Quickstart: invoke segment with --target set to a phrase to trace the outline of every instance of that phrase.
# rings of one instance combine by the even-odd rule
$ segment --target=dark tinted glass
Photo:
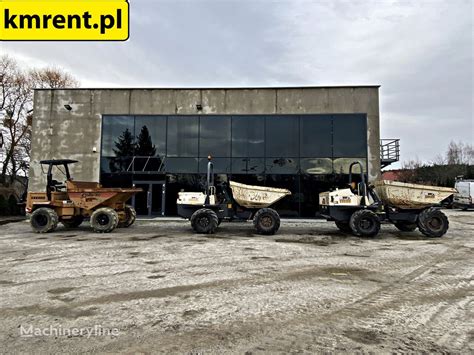
[[[333,170],[332,163],[332,158],[300,158],[301,173],[306,174],[332,174]]]
[[[131,173],[133,170],[133,166],[132,162],[134,157],[101,157],[101,171],[105,173],[120,173],[124,172]]]
[[[134,173],[147,172],[155,172],[157,173],[162,171],[163,167],[163,159],[158,157],[135,157],[132,164]]]
[[[299,169],[298,162],[298,158],[292,157],[294,158],[268,158],[265,160],[266,164],[266,174],[297,174]]]
[[[367,160],[363,158],[360,158],[355,157],[351,158],[337,158],[333,160],[334,173],[339,174],[347,174],[349,173],[349,169],[351,164],[356,161],[361,163],[365,174],[366,172],[367,174]],[[358,165],[354,166],[352,171],[357,174],[360,173],[360,168]]]
[[[265,169],[265,158],[232,158],[232,174],[260,174],[264,173]]]
[[[133,175],[131,174],[107,174],[105,173],[101,175],[101,181],[100,179],[101,184],[105,187],[120,187],[124,188],[128,187],[132,187],[133,181]]]
[[[214,167],[213,170],[214,174],[221,173],[230,173],[231,171],[231,159],[229,158],[213,158],[212,162]],[[207,158],[200,158],[199,161],[199,172],[207,174],[207,170],[208,160]]]
[[[333,116],[333,130],[334,134],[333,139],[334,149],[333,153],[335,157],[367,157],[367,146],[366,123],[366,115],[358,114],[360,115],[339,115]]]
[[[199,155],[202,157],[206,157],[210,155],[214,157],[230,157],[230,151],[231,121],[229,116],[206,116],[208,117],[200,116],[200,128]]]
[[[168,116],[167,148],[167,156],[172,157],[198,157],[198,138],[199,124],[198,117],[194,116]]]
[[[265,121],[265,116],[232,116],[232,157],[264,157]]]
[[[299,202],[302,197],[299,191],[299,175],[266,175],[265,186],[281,188],[285,188],[290,190],[292,194],[283,198],[271,206],[283,217],[297,217],[299,213]]]
[[[169,157],[164,160],[164,165],[162,170],[167,173],[198,173],[198,158],[175,158]]]
[[[298,116],[266,116],[266,131],[265,135],[266,157],[290,157],[299,155],[299,123]]]
[[[134,116],[103,116],[102,125],[102,149],[101,156],[122,156],[126,155],[130,156],[134,154],[131,149],[134,139]]]
[[[332,157],[332,123],[331,116],[327,115],[313,115],[309,116],[300,116],[300,151],[301,157]]]
[[[101,174],[109,173],[112,172],[111,169],[111,164],[110,162],[115,158],[101,157],[100,163],[101,165]]]
[[[136,154],[140,156],[164,156],[166,153],[166,116],[136,116],[135,121],[135,136],[137,140],[137,150]]]

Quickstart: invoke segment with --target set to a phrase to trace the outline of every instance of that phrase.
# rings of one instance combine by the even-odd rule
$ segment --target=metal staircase
[[[400,139],[380,139],[380,152],[381,164],[381,168],[388,166],[393,163],[398,162],[400,157],[400,147],[399,145]]]

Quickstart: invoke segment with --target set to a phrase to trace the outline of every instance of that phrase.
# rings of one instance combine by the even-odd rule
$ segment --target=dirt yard
[[[71,352],[259,353],[370,352],[419,352],[442,353],[451,352],[472,353],[474,349],[474,293],[473,282],[474,212],[448,211],[451,229],[442,239],[427,239],[418,232],[403,233],[388,225],[383,225],[383,232],[375,239],[361,239],[340,233],[332,223],[317,221],[283,221],[280,233],[271,238],[254,235],[251,223],[223,223],[217,235],[207,237],[192,234],[187,222],[139,222],[131,228],[101,235],[92,233],[87,224],[74,231],[61,228],[48,235],[33,234],[25,221],[0,225],[0,352],[58,353]],[[94,335],[86,334],[83,329],[96,329]],[[308,243],[295,242],[301,238]]]

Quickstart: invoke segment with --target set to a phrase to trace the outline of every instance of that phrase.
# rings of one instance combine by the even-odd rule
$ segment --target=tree
[[[31,126],[34,118],[33,105],[33,88],[48,88],[77,87],[78,83],[71,75],[58,68],[51,68],[28,70],[21,69],[16,61],[8,56],[1,56],[0,61],[0,118],[1,122],[0,131],[3,137],[4,143],[0,151],[0,163],[1,167],[0,184],[8,185],[14,182],[19,174],[26,176],[29,168],[29,162],[31,142]]]
[[[78,87],[80,83],[70,74],[64,71],[58,67],[49,67],[42,69],[34,69],[30,71],[30,78],[35,88],[55,88]]]
[[[465,144],[462,142],[457,142],[451,141],[448,147],[446,154],[446,161],[448,165],[465,164],[469,165],[474,164],[474,150],[471,144]]]
[[[423,164],[419,161],[413,160],[404,163],[399,173],[399,179],[404,182],[428,184],[453,187],[457,176],[463,176],[468,179],[474,178],[474,151],[472,145],[461,142],[457,142],[451,141],[445,154],[443,155],[438,154],[430,164]]]
[[[140,133],[137,138],[137,144],[135,154],[137,156],[155,156],[156,152],[156,150],[155,145],[153,145],[151,137],[149,133],[149,131],[146,125],[144,125],[141,129]]]
[[[117,149],[113,149],[117,159],[111,162],[110,167],[111,171],[124,170],[128,168],[129,163],[126,158],[131,157],[135,155],[136,144],[135,144],[133,135],[127,127],[122,133],[117,139],[118,140],[114,143],[116,148]]]

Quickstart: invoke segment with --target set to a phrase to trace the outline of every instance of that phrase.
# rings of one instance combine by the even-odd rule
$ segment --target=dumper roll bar
[[[361,172],[360,174],[361,178],[361,182],[359,186],[362,186],[363,192],[363,196],[364,200],[363,201],[364,205],[368,205],[368,194],[371,194],[370,195],[375,202],[374,206],[375,205],[379,205],[383,203],[382,202],[375,192],[367,183],[366,175],[365,174],[363,169],[363,165],[359,162],[355,162],[351,163],[349,167],[349,184],[353,183],[352,178],[353,173],[352,171],[354,166],[357,165],[359,166]]]
[[[206,193],[205,204],[209,204],[210,202],[210,195],[216,194],[215,193],[214,179],[213,168],[212,157],[208,155],[207,174],[207,180]]]
[[[365,176],[362,164],[360,162],[356,161],[354,162],[352,162],[349,167],[349,183],[350,185],[353,181],[352,179],[353,171],[353,167],[356,165],[358,165],[360,169],[361,182],[360,184],[362,185],[363,189],[363,193],[364,199],[367,195],[367,188]]]
[[[51,199],[51,193],[55,187],[59,186],[53,178],[52,172],[53,166],[57,166],[62,165],[65,171],[64,171],[67,180],[70,180],[71,178],[68,166],[69,164],[73,164],[79,161],[68,159],[57,159],[53,160],[41,160],[40,163],[42,165],[48,165],[46,193],[49,200]]]

